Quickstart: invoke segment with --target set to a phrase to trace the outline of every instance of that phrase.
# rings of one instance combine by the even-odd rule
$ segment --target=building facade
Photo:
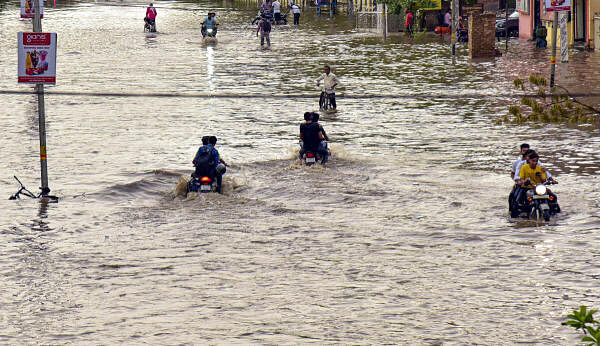
[[[569,45],[578,44],[593,48],[600,43],[600,42],[594,42],[595,33],[594,18],[600,15],[600,0],[570,0],[572,1],[567,28]],[[545,0],[517,0],[517,10],[519,13],[519,38],[528,39],[534,37],[535,29],[541,26],[545,26],[548,31],[548,44],[552,43],[553,12],[547,12],[545,8]]]

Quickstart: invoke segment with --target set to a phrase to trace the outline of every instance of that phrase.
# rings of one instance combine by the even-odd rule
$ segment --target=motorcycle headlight
[[[535,187],[535,190],[536,194],[541,195],[547,194],[546,193],[547,189],[546,186],[540,184]]]
[[[212,33],[213,31],[213,29],[208,29],[207,31],[208,33]]]

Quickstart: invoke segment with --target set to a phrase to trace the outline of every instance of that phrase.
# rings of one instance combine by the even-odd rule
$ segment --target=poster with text
[[[564,11],[570,11],[571,7],[571,0],[545,0],[545,8],[547,12]]]
[[[35,13],[37,9],[34,0],[21,0],[21,18],[33,18],[35,17]],[[43,18],[43,7],[44,3],[43,0],[39,0],[40,2],[40,17]]]
[[[56,33],[43,33],[21,32],[18,35],[18,83],[32,83],[55,84],[56,80],[56,55],[57,49],[56,42],[57,38]]]

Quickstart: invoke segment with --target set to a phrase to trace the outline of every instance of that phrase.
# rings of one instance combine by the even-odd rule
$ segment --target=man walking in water
[[[258,37],[259,31],[260,33],[261,45],[261,49],[263,47],[265,39],[266,39],[267,43],[267,48],[270,48],[271,44],[270,39],[271,26],[270,22],[267,17],[263,15],[258,23],[258,25],[256,34]]]
[[[147,8],[145,20],[146,23],[152,27],[156,26],[155,25],[155,19],[157,14],[156,10],[153,6],[153,2],[152,4],[151,2]]]
[[[300,11],[301,13],[300,7],[296,4],[295,3],[291,5],[291,12],[293,13],[294,19],[294,25],[299,25]]]
[[[332,73],[330,73],[330,68],[327,64],[324,68],[324,72],[321,76],[316,79],[317,87],[321,86],[320,85],[320,81],[323,80],[323,85],[322,92],[320,98],[319,104],[321,108],[323,104],[326,97],[329,98],[332,110],[336,110],[335,90],[334,89],[338,84],[338,80],[336,76]]]

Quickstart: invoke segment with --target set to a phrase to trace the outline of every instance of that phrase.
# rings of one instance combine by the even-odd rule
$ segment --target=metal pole
[[[457,16],[457,9],[456,7],[458,0],[452,0],[451,5],[452,18],[451,25],[451,39],[452,57],[454,61],[454,59],[456,55],[456,28],[457,22],[456,24],[455,16]]]
[[[382,6],[382,10],[383,34],[383,39],[386,40],[387,38],[387,8],[385,3],[384,2]]]
[[[38,110],[39,128],[40,150],[41,178],[41,192],[42,196],[46,196],[49,194],[50,190],[48,186],[47,158],[46,149],[46,140],[45,117],[44,92],[44,85],[41,83],[36,83],[36,91],[38,98]],[[41,5],[41,0],[34,0],[36,9],[33,21],[33,32],[42,32],[41,15],[40,17]]]
[[[508,51],[508,38],[509,40],[508,33],[508,0],[505,0],[505,51]]]
[[[553,40],[552,44],[551,67],[550,88],[554,88],[555,74],[556,56],[557,44],[557,40],[558,18],[558,12],[554,10],[554,16],[552,32],[552,40]]]

